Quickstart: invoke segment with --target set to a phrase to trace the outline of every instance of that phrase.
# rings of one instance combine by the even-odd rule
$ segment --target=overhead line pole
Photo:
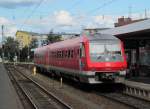
[[[148,18],[147,13],[147,9],[145,9],[145,19],[147,19]]]
[[[131,18],[132,18],[132,6],[129,6],[129,13],[128,17]]]
[[[4,41],[3,43],[4,39],[4,25],[2,25],[1,27],[2,31],[1,29],[2,33],[2,61],[3,63],[4,55],[4,45],[3,47]]]

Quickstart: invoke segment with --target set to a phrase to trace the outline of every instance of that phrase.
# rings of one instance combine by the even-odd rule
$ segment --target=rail
[[[113,100],[111,101],[122,103],[120,104],[126,105],[134,109],[149,109],[150,105],[149,103],[140,99],[135,98],[131,96],[126,95],[121,93],[116,92],[108,93],[99,93],[97,92],[98,95],[103,96],[108,99]]]
[[[36,82],[32,80],[32,79],[28,77],[24,74],[15,68],[11,66],[12,67],[11,69],[9,68],[10,73],[13,73],[11,75],[15,77],[14,78],[19,86],[20,86],[23,91],[30,101],[34,108],[35,109],[47,109],[51,107],[52,109],[52,107],[56,109],[71,109],[71,107],[69,106],[64,102],[51,93],[49,92],[44,88]],[[16,72],[14,73],[11,72]]]

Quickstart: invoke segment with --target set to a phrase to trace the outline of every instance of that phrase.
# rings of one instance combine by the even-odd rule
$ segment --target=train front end
[[[89,38],[88,42],[83,45],[86,53],[86,57],[84,61],[86,61],[85,67],[83,68],[89,75],[93,75],[93,77],[89,78],[89,82],[92,83],[109,82],[114,82],[119,83],[117,82],[122,82],[122,80],[126,74],[126,70],[127,64],[124,51],[123,44],[119,39],[114,36],[102,34],[97,34],[94,36]]]

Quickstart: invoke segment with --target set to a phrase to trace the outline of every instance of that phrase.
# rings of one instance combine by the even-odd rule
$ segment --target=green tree
[[[34,55],[34,51],[32,50],[38,47],[38,41],[39,40],[35,39],[33,40],[32,40],[29,46],[29,50],[28,53],[29,51],[30,61],[33,61]]]
[[[24,48],[23,47],[21,51],[20,49],[20,61],[24,62],[27,61],[28,51],[29,49],[26,45]]]
[[[62,37],[60,35],[52,33],[54,32],[52,30],[48,35],[48,39],[49,43],[52,43],[57,42],[62,40]]]
[[[33,39],[30,44],[29,46],[25,46],[24,49],[23,47],[21,51],[20,49],[20,61],[24,62],[27,61],[32,61],[34,56],[34,52],[30,50],[33,49],[34,49],[38,47],[37,40],[38,39]],[[30,58],[30,60],[28,60],[28,59],[28,54]]]
[[[3,46],[4,58],[5,56],[8,60],[13,61],[15,55],[16,56],[17,56],[19,52],[19,43],[18,42],[13,39],[15,38],[9,37],[8,36]]]
[[[38,40],[37,39],[33,39],[30,44],[30,46],[29,44],[30,49],[37,48],[38,46]]]

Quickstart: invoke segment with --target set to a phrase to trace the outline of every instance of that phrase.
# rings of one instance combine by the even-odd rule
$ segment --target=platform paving
[[[1,62],[0,65],[0,109],[23,109],[23,107],[15,90],[11,82],[5,69],[3,64]]]
[[[150,77],[133,77],[127,80],[132,81],[142,83],[149,84],[150,86]]]

